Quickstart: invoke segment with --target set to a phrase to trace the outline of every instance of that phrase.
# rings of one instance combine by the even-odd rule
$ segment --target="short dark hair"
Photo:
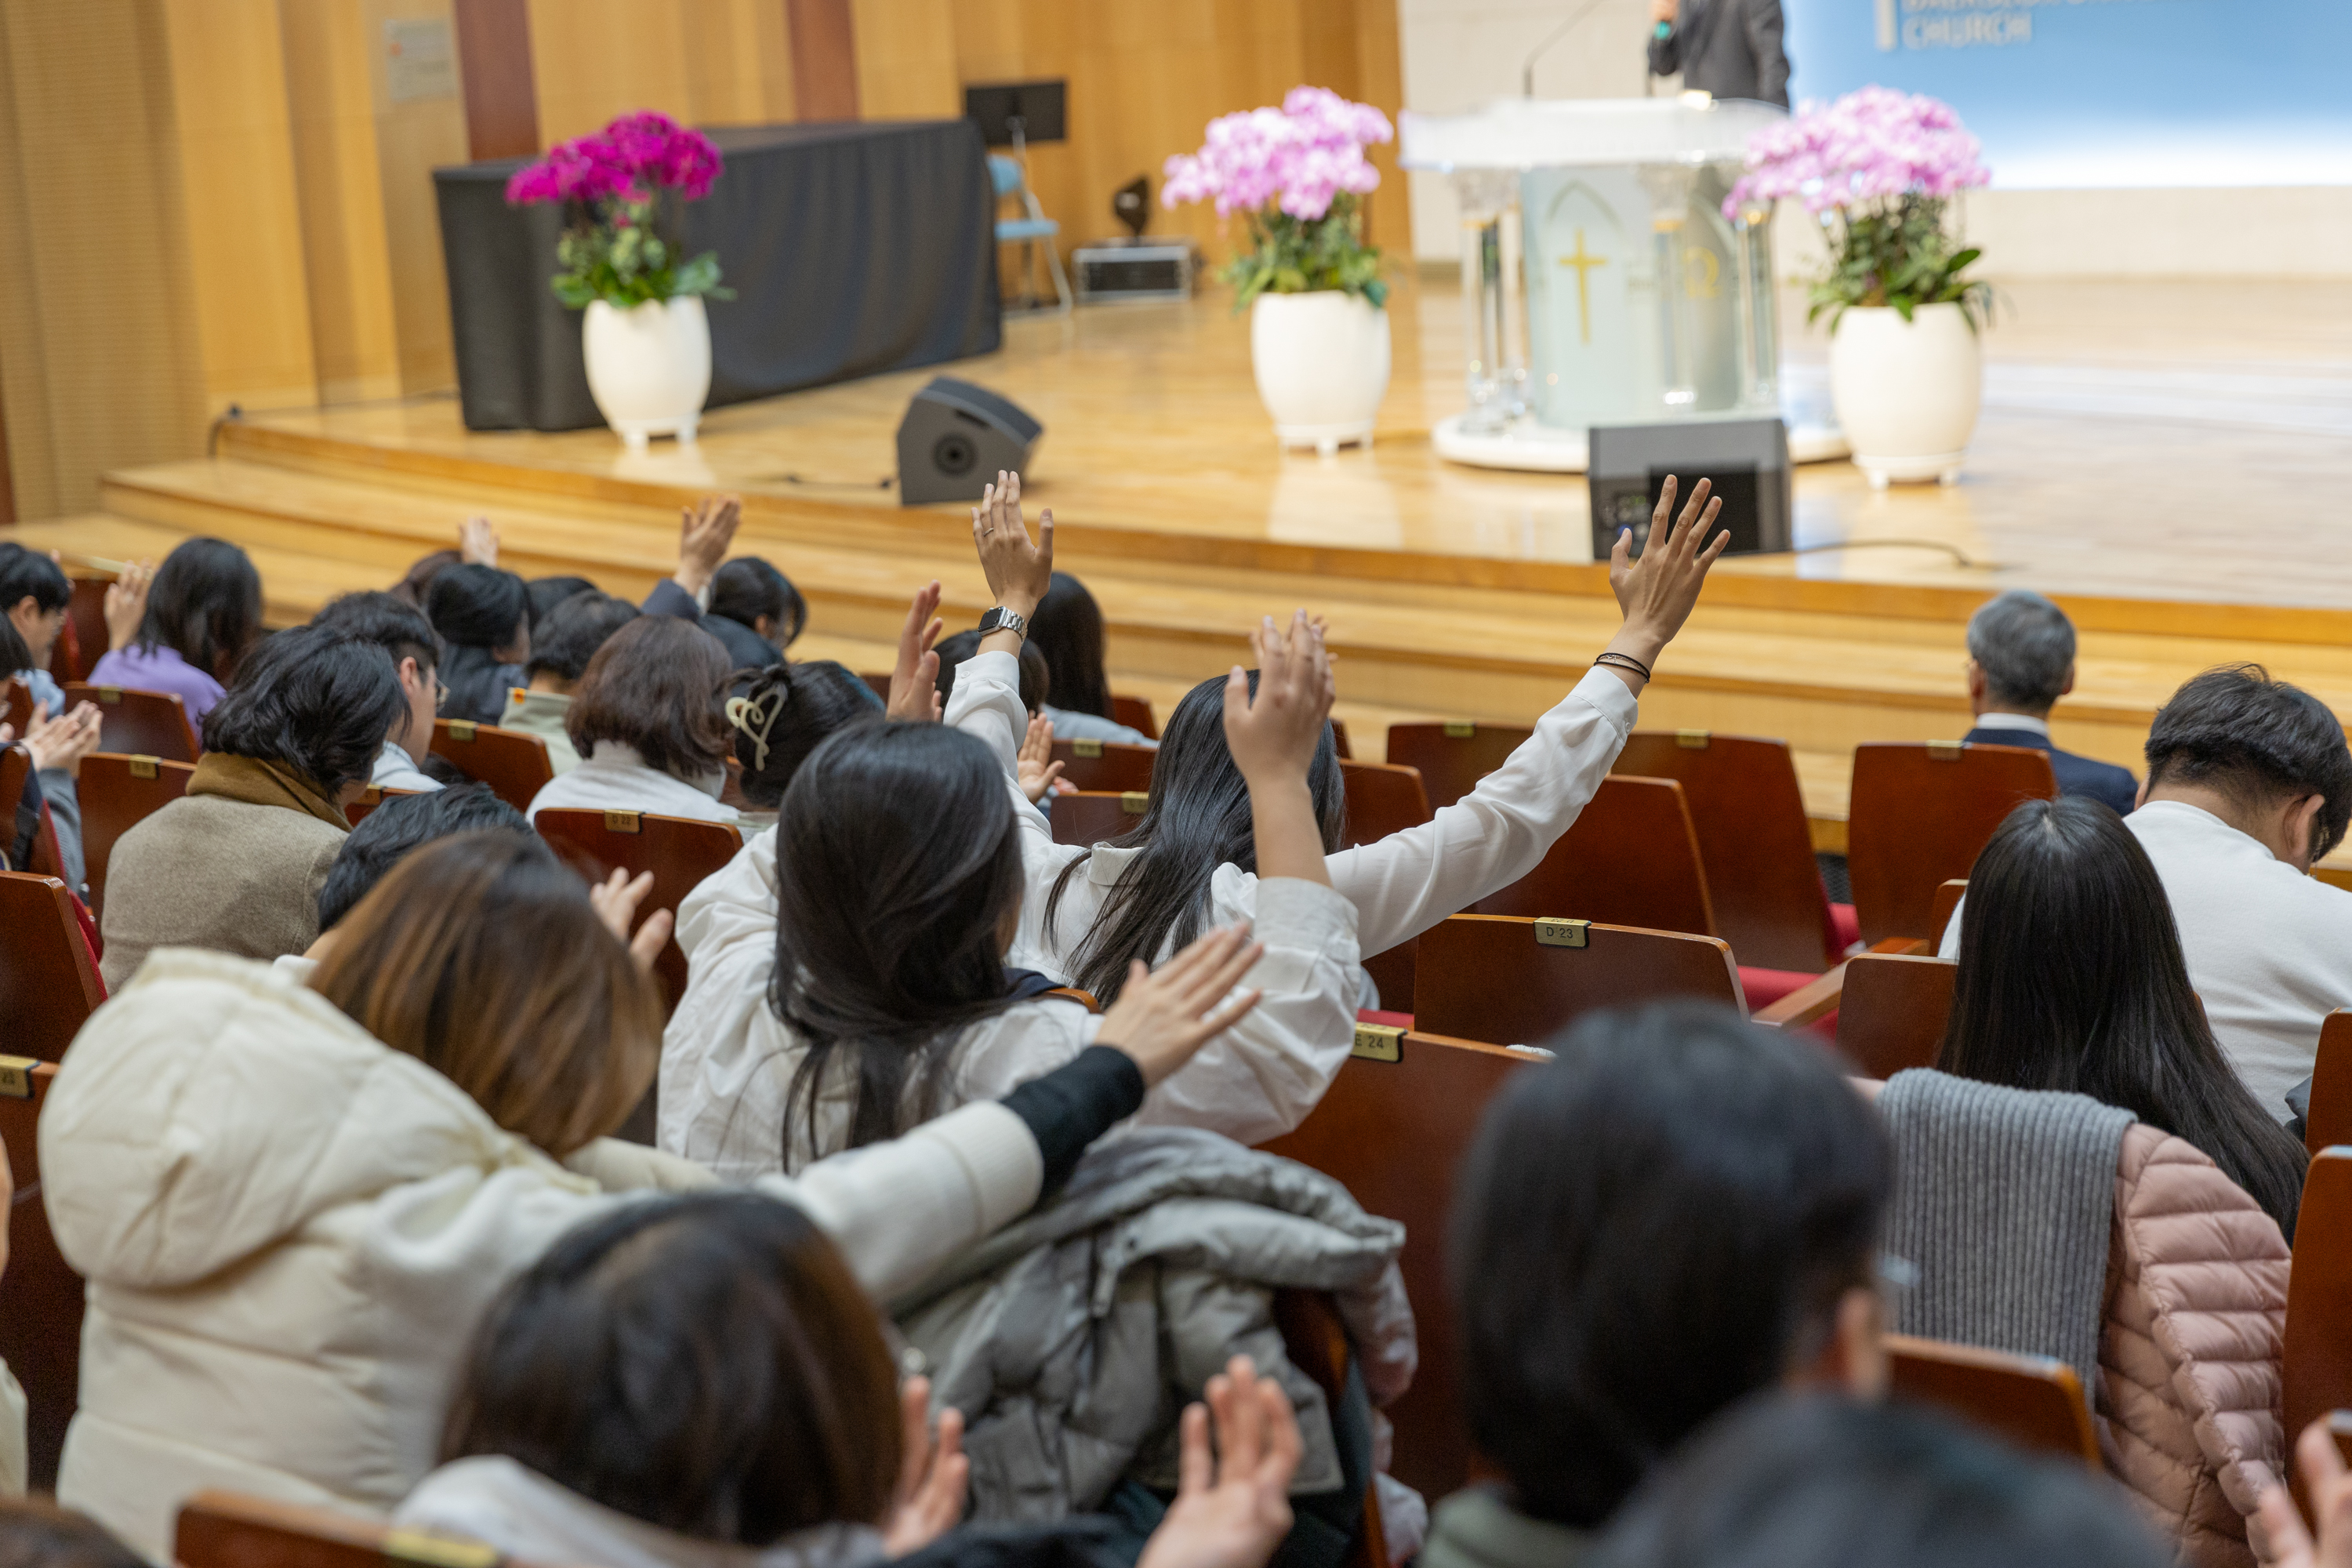
[[[2092,1475],[2080,1461],[2031,1456],[1920,1406],[1864,1404],[1830,1393],[1759,1396],[1714,1424],[1643,1488],[1615,1522],[1592,1561],[1597,1568],[2005,1568],[2014,1564],[2066,1564],[2070,1568],[2163,1568],[2174,1560],[2108,1480]]]
[[[442,550],[431,552],[414,563],[403,578],[389,590],[395,597],[422,608],[431,584],[439,574],[461,562],[462,556],[455,550]]]
[[[2044,713],[2057,702],[2075,661],[2076,637],[2072,623],[2058,605],[2042,595],[2024,590],[2010,590],[1981,605],[1969,622],[1966,637],[1969,656],[1985,674],[1990,695],[2006,705]]]
[[[0,1498],[0,1568],[146,1568],[142,1559],[95,1521],[81,1513],[63,1508],[48,1496]]]
[[[1052,675],[1046,702],[1058,709],[1111,718],[1112,708],[1105,663],[1105,633],[1099,607],[1081,581],[1068,573],[1054,572],[1047,593],[1037,605],[1030,632],[1030,641],[1044,657]]]
[[[2352,816],[2352,758],[2342,726],[2324,702],[2298,687],[2273,679],[2262,666],[2251,663],[2213,668],[2186,681],[2155,717],[2145,747],[2150,789],[2164,784],[2202,784],[2253,807],[2286,797],[2317,793],[2326,798],[2313,828],[2312,858],[2315,862],[2342,843]]]
[[[936,686],[943,709],[952,693],[957,668],[976,655],[982,637],[976,629],[968,629],[946,637],[934,646],[940,661]],[[1052,680],[1050,668],[1043,652],[1028,641],[1023,642],[1018,660],[1019,694],[1025,709],[1034,713],[1046,703]]]
[[[639,616],[641,611],[625,600],[592,588],[572,595],[556,605],[534,629],[530,656],[525,666],[527,679],[549,672],[569,682],[578,680],[599,648],[620,628]]]
[[[247,553],[233,543],[215,538],[192,538],[171,550],[151,581],[145,616],[135,641],[143,649],[170,647],[187,663],[226,684],[262,631],[262,592],[259,575]]]
[[[1557,1060],[1518,1072],[1490,1105],[1464,1167],[1450,1234],[1450,1279],[1462,1350],[1464,1401],[1475,1443],[1509,1479],[1527,1513],[1588,1529],[1605,1521],[1652,1466],[1711,1415],[1817,1354],[1834,1332],[1835,1306],[1845,1290],[1871,1282],[1876,1235],[1891,1184],[1892,1152],[1874,1113],[1821,1047],[1748,1024],[1727,1008],[1685,1003],[1591,1015],[1552,1043]]]
[[[597,585],[591,580],[578,575],[551,575],[529,580],[526,586],[530,617],[536,638],[538,627],[557,607],[578,595],[597,591]]]
[[[32,550],[14,542],[0,542],[0,615],[4,615],[27,595],[33,598],[41,613],[51,613],[69,606],[72,595],[71,582],[60,566],[45,552]]]
[[[311,625],[341,631],[383,647],[396,663],[404,658],[414,658],[421,668],[433,668],[439,662],[439,642],[429,621],[420,610],[386,590],[346,593],[329,602],[313,618]]]
[[[486,784],[471,782],[437,790],[387,797],[356,825],[337,853],[317,900],[320,931],[331,930],[407,853],[430,842],[467,831],[509,830],[553,859],[522,814],[496,795]]]
[[[881,720],[886,706],[865,679],[834,660],[775,664],[756,674],[741,697],[741,706],[728,704],[735,755],[742,768],[740,790],[751,804],[770,809],[779,805],[797,771],[814,749],[835,731],[856,721]]]
[[[424,596],[424,606],[436,632],[449,645],[495,649],[514,641],[517,629],[530,625],[530,601],[527,588],[520,575],[478,563],[461,563],[436,573]]]
[[[442,1447],[442,1460],[504,1455],[571,1491],[635,1519],[697,1539],[764,1548],[790,1533],[830,1523],[878,1524],[888,1507],[900,1468],[903,1444],[892,1358],[873,1307],[829,1238],[795,1207],[756,1193],[718,1192],[639,1201],[573,1228],[508,1288],[485,1319],[460,1373]]]
[[[309,779],[331,801],[345,784],[367,780],[389,732],[407,717],[408,707],[390,656],[375,643],[333,628],[306,626],[278,633],[264,640],[244,662],[225,695],[204,717],[203,734],[205,750],[277,763]]]
[[[566,733],[584,759],[599,740],[617,741],[635,748],[646,766],[689,780],[724,767],[730,731],[720,707],[733,670],[723,646],[693,623],[664,616],[639,616],[615,631],[588,661],[566,716]]]
[[[805,628],[808,614],[805,599],[783,574],[764,559],[747,555],[729,560],[713,577],[709,612],[756,629],[757,619],[764,616],[772,622],[768,639],[780,649],[788,647]]]

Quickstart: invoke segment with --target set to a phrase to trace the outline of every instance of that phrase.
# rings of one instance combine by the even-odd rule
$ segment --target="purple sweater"
[[[203,718],[223,694],[223,687],[208,674],[188,664],[175,649],[159,644],[150,650],[135,644],[126,648],[107,653],[91,670],[88,683],[173,694],[180,698],[192,728],[201,736]]]

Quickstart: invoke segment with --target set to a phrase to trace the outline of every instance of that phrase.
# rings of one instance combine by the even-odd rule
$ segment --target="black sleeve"
[[[1758,100],[1788,107],[1790,68],[1784,47],[1782,9],[1779,0],[1761,0],[1748,6],[1748,30],[1750,47],[1758,66]]]
[[[1043,1192],[1050,1193],[1066,1182],[1085,1150],[1118,1122],[1135,1113],[1143,1101],[1145,1088],[1140,1071],[1131,1057],[1113,1047],[1097,1044],[1055,1071],[1021,1084],[1002,1102],[1024,1121],[1039,1144],[1044,1164]]]
[[[640,607],[643,614],[700,622],[702,611],[694,595],[688,593],[672,578],[665,577],[656,584]]]

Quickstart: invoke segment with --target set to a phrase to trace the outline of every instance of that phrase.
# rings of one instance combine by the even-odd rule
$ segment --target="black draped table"
[[[992,193],[981,135],[971,121],[720,127],[708,132],[725,154],[725,169],[707,199],[684,205],[686,255],[715,249],[733,300],[708,300],[714,363],[708,407],[992,352],[1002,341]],[[550,289],[563,212],[558,205],[508,206],[503,187],[523,160],[496,160],[435,171],[464,421],[468,429],[570,430],[601,424],[583,371],[580,312],[563,308]]]

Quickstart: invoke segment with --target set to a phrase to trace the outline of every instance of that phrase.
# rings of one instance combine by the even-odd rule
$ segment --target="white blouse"
[[[707,789],[646,764],[635,748],[614,740],[596,741],[592,755],[574,768],[560,773],[533,796],[526,816],[532,820],[543,809],[624,810],[724,823],[737,823],[739,815],[716,798],[725,781],[725,772],[717,773]]]

